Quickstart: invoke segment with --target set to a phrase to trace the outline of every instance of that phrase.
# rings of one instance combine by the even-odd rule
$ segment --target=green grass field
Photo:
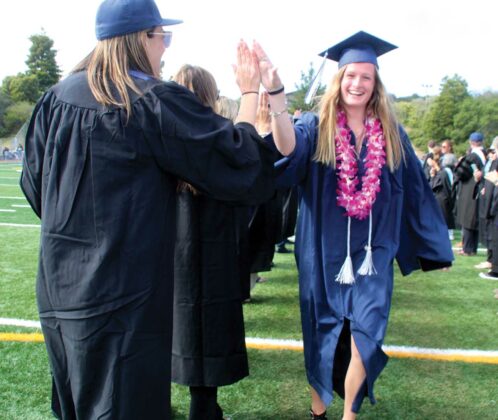
[[[498,283],[480,279],[474,265],[483,260],[483,254],[474,257],[458,257],[450,272],[416,273],[404,279],[396,270],[393,304],[386,344],[448,349],[498,350],[498,302],[492,294]],[[359,419],[498,419],[498,364],[487,364],[392,358],[377,381],[375,391],[378,402],[374,407],[365,401]],[[6,224],[40,224],[27,205],[18,186],[20,165],[0,163],[0,318],[37,319],[34,288],[37,263],[39,229],[35,227],[15,227]],[[284,419],[306,419],[309,405],[308,390],[303,364],[303,353],[296,351],[274,351],[249,349],[251,375],[237,384],[219,389],[219,399],[227,414],[231,414],[235,420]],[[50,379],[47,359],[43,343],[0,341],[0,419],[50,419]],[[295,265],[291,254],[276,254],[274,270],[263,275],[270,280],[255,287],[251,304],[244,305],[247,337],[301,339]],[[186,387],[172,385],[172,401],[176,419],[187,419],[189,399]],[[342,402],[338,397],[329,410],[329,419],[341,419]],[[35,329],[0,326],[0,333],[13,333],[40,332]]]

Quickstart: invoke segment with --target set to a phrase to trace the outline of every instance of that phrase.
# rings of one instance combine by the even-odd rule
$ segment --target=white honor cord
[[[378,274],[373,263],[373,256],[371,243],[372,239],[372,211],[370,208],[369,221],[369,227],[368,242],[365,248],[366,252],[365,258],[363,262],[358,271],[358,274],[365,276],[365,275],[369,275]]]
[[[336,277],[336,281],[342,284],[353,284],[355,280],[353,268],[352,261],[350,253],[350,240],[351,222],[351,218],[352,217],[348,216],[347,237],[347,256],[345,261],[339,272]]]

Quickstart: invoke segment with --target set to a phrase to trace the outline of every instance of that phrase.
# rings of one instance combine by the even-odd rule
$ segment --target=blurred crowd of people
[[[428,151],[424,156],[422,160],[423,169],[441,209],[447,224],[450,239],[454,240],[454,229],[461,229],[461,242],[456,245],[460,248],[458,254],[462,256],[472,256],[476,255],[479,244],[487,250],[486,260],[476,265],[475,268],[489,271],[479,273],[480,277],[494,280],[498,279],[498,166],[497,154],[498,144],[498,135],[490,142],[489,147],[485,146],[484,136],[479,132],[472,132],[469,137],[469,146],[465,155],[457,157],[454,152],[451,140],[444,140],[440,145],[431,139],[428,144]]]

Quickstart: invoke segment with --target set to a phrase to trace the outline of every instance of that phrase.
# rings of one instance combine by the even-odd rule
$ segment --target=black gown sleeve
[[[46,93],[39,101],[35,107],[26,134],[26,138],[24,139],[25,149],[23,165],[20,181],[20,186],[30,205],[37,216],[41,218],[42,214],[41,205],[43,169],[46,141],[48,130],[48,120],[53,99],[53,93]]]
[[[191,184],[203,192],[217,199],[227,201],[238,201],[247,204],[257,204],[267,200],[274,194],[273,168],[274,152],[260,137],[253,126],[247,123],[234,124],[230,121],[218,115],[209,107],[202,105],[190,91],[174,83],[166,83],[157,86],[144,97],[145,108],[142,114],[145,136],[159,164],[165,171],[170,172]]]

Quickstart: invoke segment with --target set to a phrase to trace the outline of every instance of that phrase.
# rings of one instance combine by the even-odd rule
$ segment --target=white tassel
[[[336,277],[336,281],[342,284],[353,284],[355,280],[353,268],[352,260],[350,256],[347,256],[347,257],[339,273]]]
[[[364,260],[357,273],[363,276],[368,275],[372,275],[377,274],[373,261],[373,256],[371,244],[372,228],[372,212],[370,209],[369,224],[369,230],[368,243],[365,247],[366,253]]]
[[[352,218],[348,217],[348,223],[347,246],[347,256],[345,261],[338,274],[337,275],[335,280],[341,284],[353,284],[355,280],[353,267],[352,260],[350,254],[350,231],[351,219]]]

